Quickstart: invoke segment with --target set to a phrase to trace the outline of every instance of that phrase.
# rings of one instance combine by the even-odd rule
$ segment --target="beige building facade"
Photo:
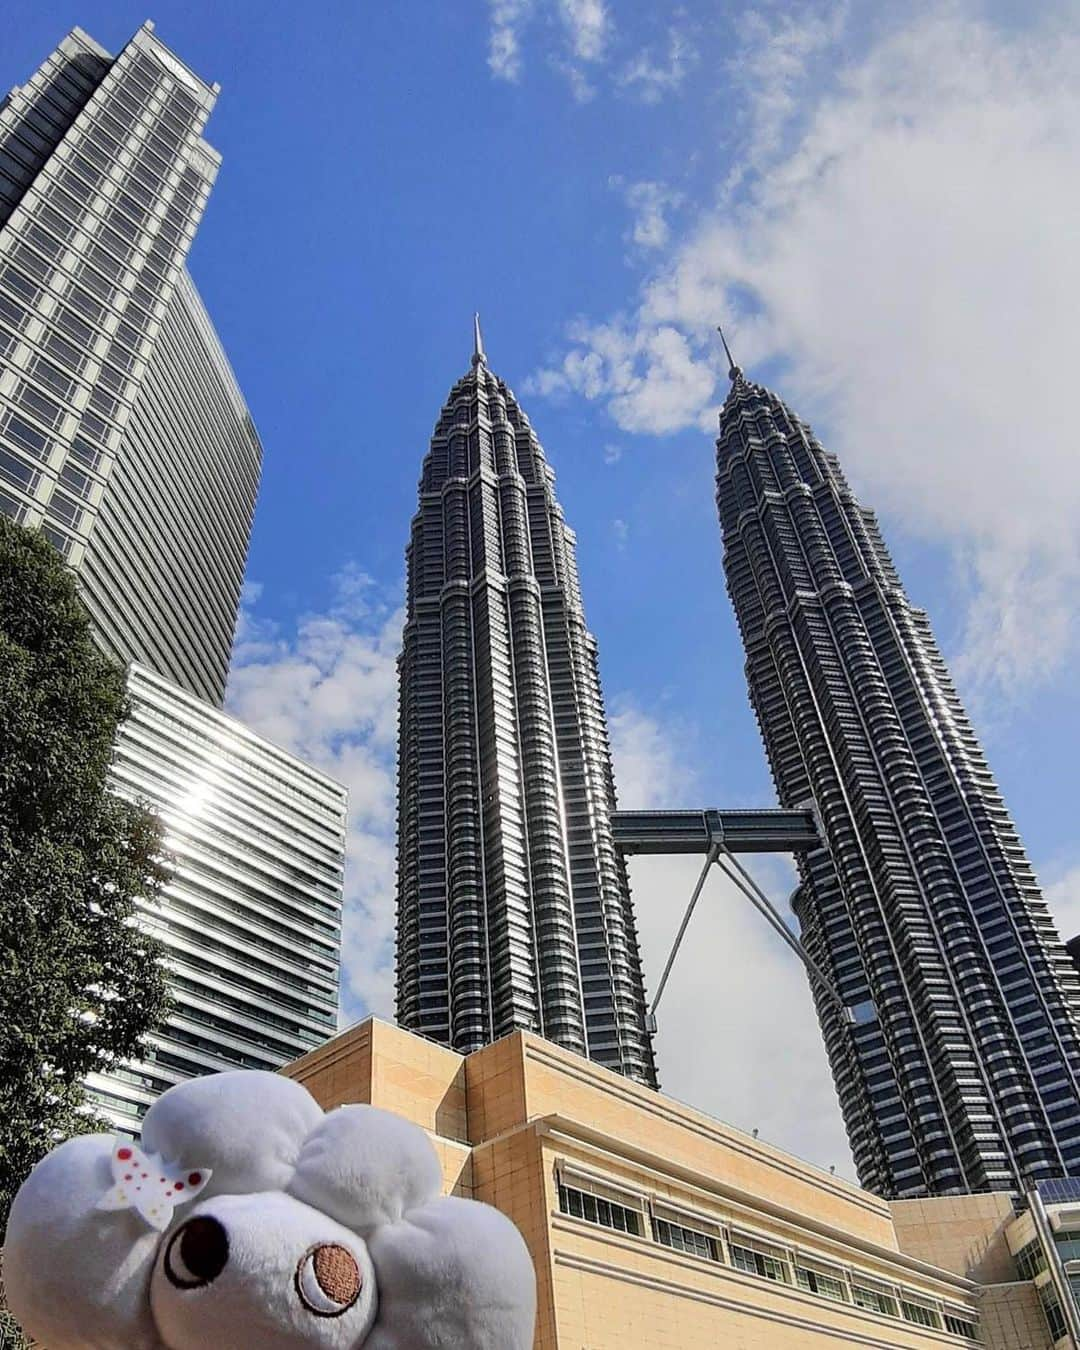
[[[428,1130],[442,1159],[446,1190],[493,1204],[514,1220],[530,1245],[537,1272],[539,1299],[537,1350],[676,1350],[720,1346],[728,1350],[824,1350],[828,1347],[916,1350],[984,1344],[1003,1350],[1043,1350],[1052,1345],[1033,1285],[1016,1274],[1004,1230],[1015,1215],[1007,1197],[987,1196],[892,1203],[529,1033],[517,1032],[465,1057],[376,1019],[368,1019],[286,1067],[328,1109],[349,1102],[368,1102],[411,1118]]]

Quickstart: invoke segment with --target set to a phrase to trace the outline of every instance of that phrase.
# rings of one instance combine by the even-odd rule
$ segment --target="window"
[[[38,475],[35,469],[17,456],[0,447],[0,474],[8,481],[22,487],[28,492],[32,492],[36,484]]]
[[[103,305],[78,286],[73,285],[69,288],[68,297],[68,302],[93,322],[100,324],[105,312]]]
[[[9,266],[0,271],[0,279],[6,287],[31,304],[35,304],[40,294],[40,289],[21,273]]]
[[[89,497],[92,484],[92,480],[80,470],[69,464],[65,464],[60,474],[60,481],[67,487],[77,494],[85,499]]]
[[[1024,1280],[1032,1280],[1040,1273],[1046,1269],[1046,1259],[1040,1240],[1037,1237],[1019,1250],[1014,1256],[1014,1261],[1020,1278]]]
[[[115,206],[107,215],[110,227],[124,236],[127,240],[132,241],[136,240],[141,232],[140,224],[132,220]]]
[[[116,330],[116,339],[127,345],[134,351],[138,352],[141,341],[141,335],[128,323],[121,321]]]
[[[93,328],[71,311],[66,309],[62,309],[57,313],[56,324],[78,343],[85,348],[90,348],[96,337]]]
[[[47,507],[48,513],[70,527],[74,527],[81,514],[81,505],[55,489]]]
[[[791,1284],[790,1271],[783,1250],[737,1235],[733,1235],[730,1244],[730,1249],[732,1264],[736,1269],[774,1281]]]
[[[58,185],[54,184],[51,188],[48,199],[51,205],[68,215],[73,223],[79,223],[85,213],[84,205]],[[93,196],[92,192],[87,194]]]
[[[914,1302],[907,1298],[901,1298],[901,1311],[904,1319],[915,1324],[937,1329],[941,1329],[941,1317],[934,1308],[920,1302]]]
[[[1080,1259],[1080,1231],[1074,1230],[1059,1230],[1053,1235],[1058,1254],[1062,1261],[1072,1261]],[[1048,1100],[1051,1094],[1044,1094],[1044,1100]]]
[[[72,540],[62,531],[45,522],[41,526],[41,533],[63,556],[67,556],[71,548]]]
[[[864,1281],[852,1283],[852,1296],[854,1304],[858,1307],[895,1317],[900,1314],[894,1290],[869,1284]]]
[[[80,146],[80,152],[107,173],[112,159],[103,152],[98,146],[84,136]],[[79,158],[75,157],[72,162],[79,166]]]
[[[31,372],[34,378],[62,398],[70,400],[74,387],[74,383],[71,378],[53,364],[39,356],[34,359],[31,368]]]
[[[103,387],[94,387],[90,397],[90,406],[105,416],[116,417],[119,406],[118,400],[111,396]]]
[[[22,521],[25,511],[23,504],[10,494],[0,488],[0,512],[17,521]]]
[[[9,438],[30,452],[42,457],[47,453],[51,443],[48,437],[15,414],[9,414],[5,428],[5,432]]]
[[[1040,1300],[1052,1340],[1056,1341],[1067,1334],[1067,1325],[1058,1299],[1051,1285],[1047,1284],[1041,1287],[1038,1291]]]
[[[125,376],[110,365],[101,366],[99,377],[99,383],[109,389],[118,394],[122,393],[126,383]]]
[[[16,390],[16,398],[21,405],[31,411],[49,427],[56,428],[64,417],[63,409],[51,399],[42,394],[24,381]]]
[[[64,363],[72,370],[81,371],[86,359],[84,355],[77,347],[55,332],[50,332],[45,341],[45,349]]]
[[[643,1237],[642,1213],[638,1210],[559,1182],[559,1205],[561,1212],[608,1228]]]
[[[91,244],[87,250],[87,259],[98,269],[114,280],[121,278],[126,269],[124,265],[97,244]],[[80,269],[81,276],[84,269]]]
[[[58,238],[35,222],[26,227],[25,235],[42,254],[51,259],[55,259],[63,250],[64,246],[62,240],[64,236]]]
[[[115,287],[111,282],[83,264],[79,269],[80,280],[91,290],[102,299],[107,302],[111,301],[115,293]]]
[[[823,1266],[803,1264],[797,1258],[795,1266],[795,1279],[798,1286],[808,1292],[846,1302],[848,1298],[847,1288],[842,1273],[839,1269]]]
[[[712,1235],[674,1223],[657,1217],[653,1223],[654,1237],[657,1242],[670,1248],[687,1254],[714,1261],[721,1261],[722,1257],[717,1239]]]
[[[80,429],[84,434],[93,438],[104,444],[108,444],[108,425],[93,413],[85,412],[82,417],[80,424]]]
[[[7,297],[0,293],[0,318],[16,329],[20,328],[26,317],[26,310]]]
[[[945,1326],[946,1330],[956,1335],[964,1336],[973,1340],[978,1339],[978,1331],[977,1324],[968,1316],[961,1316],[953,1313],[945,1312]]]
[[[80,437],[76,436],[69,450],[69,458],[73,458],[90,469],[96,469],[102,457],[102,452]]]
[[[73,154],[69,164],[89,183],[96,186],[102,180],[105,175],[102,167],[77,154]]]
[[[97,232],[96,238],[102,242],[110,251],[123,261],[127,261],[134,251],[134,246],[128,241],[123,238],[107,225],[100,225]]]

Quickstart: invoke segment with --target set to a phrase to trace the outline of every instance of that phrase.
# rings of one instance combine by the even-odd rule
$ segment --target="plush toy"
[[[3,1276],[9,1307],[29,1335],[51,1350],[369,1350],[531,1350],[535,1317],[535,1276],[527,1249],[514,1224],[490,1206],[460,1198],[441,1198],[441,1168],[429,1139],[420,1127],[372,1106],[345,1106],[325,1115],[302,1085],[281,1076],[251,1071],[219,1074],[184,1083],[168,1091],[147,1111],[140,1144],[99,1134],[67,1140],[38,1164],[15,1198],[6,1235]]]

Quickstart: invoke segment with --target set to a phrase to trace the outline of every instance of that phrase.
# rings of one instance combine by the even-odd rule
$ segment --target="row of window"
[[[559,1209],[564,1214],[640,1238],[651,1237],[655,1242],[688,1255],[733,1267],[742,1272],[874,1312],[974,1340],[979,1337],[973,1313],[934,1305],[908,1290],[803,1255],[795,1251],[702,1219],[703,1228],[697,1229],[655,1213],[649,1202],[627,1195],[625,1202],[570,1184],[561,1176],[558,1185]]]

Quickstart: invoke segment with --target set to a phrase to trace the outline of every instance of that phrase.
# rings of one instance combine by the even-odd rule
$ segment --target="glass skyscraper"
[[[147,23],[115,58],[78,29],[0,106],[0,510],[43,530],[75,571],[100,645],[128,668],[129,719],[121,726],[111,777],[113,791],[148,803],[164,820],[171,875],[160,902],[142,909],[142,920],[163,939],[175,1010],[149,1040],[141,1060],[89,1079],[91,1098],[119,1127],[134,1132],[153,1097],[184,1077],[234,1067],[276,1068],[332,1035],[336,1023],[346,794],[343,787],[221,713],[260,470],[261,448],[242,394],[184,262],[220,162],[201,134],[218,93],[165,47]]]
[[[932,634],[926,613],[908,600],[873,515],[855,499],[837,461],[779,398],[732,367],[732,387],[720,415],[717,488],[728,585],[745,648],[748,685],[781,801],[788,808],[816,801],[827,845],[800,860],[801,882],[794,903],[806,947],[841,994],[847,1016],[817,990],[817,1007],[859,1176],[866,1187],[891,1197],[1023,1187],[1080,1168],[1080,981],[1057,935],[1031,868]]]
[[[573,541],[554,493],[554,476],[528,420],[508,387],[489,370],[477,330],[472,369],[451,389],[424,461],[408,552],[407,619],[400,665],[399,828],[397,943],[397,1014],[400,1024],[467,1053],[519,1027],[527,1028],[639,1081],[656,1084],[636,933],[625,867],[612,842],[613,776],[594,639],[585,625]]]
[[[128,673],[129,716],[121,727],[109,785],[118,794],[149,805],[163,820],[170,875],[160,901],[142,908],[142,922],[164,942],[173,1011],[149,1039],[142,1059],[88,1080],[90,1098],[120,1127],[134,1132],[155,1096],[185,1078],[233,1067],[273,1070],[322,1043],[336,1031],[346,796],[341,785],[144,667],[132,663]]]
[[[26,84],[13,90],[0,109],[0,510],[42,529],[76,570],[102,646],[120,660],[141,660],[194,694],[221,705],[259,475],[261,449],[246,406],[184,264],[220,162],[201,134],[218,94],[159,42],[147,23],[114,59],[80,29],[69,35]]]

